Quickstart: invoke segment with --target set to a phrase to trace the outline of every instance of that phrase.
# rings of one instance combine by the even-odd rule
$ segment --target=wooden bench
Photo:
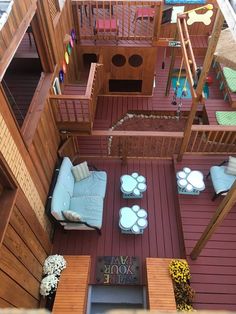
[[[67,267],[62,272],[56,294],[52,312],[55,314],[77,313],[79,314],[86,313],[87,305],[88,286],[90,274],[91,256],[71,256],[69,255],[64,257],[67,263]]]
[[[216,76],[220,81],[220,89],[222,90],[224,97],[225,102],[227,100],[228,100],[232,108],[236,108],[236,93],[232,92],[231,91],[228,86],[227,81],[226,83],[225,77],[223,71],[223,67],[219,62],[215,62],[214,65],[215,71],[216,69],[217,76]]]
[[[148,296],[149,308],[150,310],[169,311],[176,311],[176,305],[172,280],[169,273],[168,267],[172,259],[164,258],[146,258],[147,280]]]

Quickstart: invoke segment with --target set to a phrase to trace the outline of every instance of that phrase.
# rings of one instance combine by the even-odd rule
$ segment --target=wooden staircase
[[[70,84],[66,85],[62,95],[50,95],[50,100],[54,113],[55,119],[57,123],[59,130],[67,132],[74,132],[85,133],[90,134],[92,130],[97,103],[97,99],[103,87],[103,64],[92,63],[91,65],[88,79],[86,83]]]

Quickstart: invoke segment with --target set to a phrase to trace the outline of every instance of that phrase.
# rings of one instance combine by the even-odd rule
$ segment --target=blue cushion
[[[102,171],[91,171],[91,175],[88,177],[78,182],[75,182],[74,187],[73,196],[99,196],[103,198],[105,197],[107,178],[107,176],[106,172]]]
[[[61,165],[57,181],[60,184],[64,186],[64,187],[70,195],[71,196],[73,196],[74,184],[75,181],[71,169],[73,166],[73,165],[68,157],[64,157],[64,158]]]
[[[219,193],[230,189],[236,178],[236,176],[228,174],[225,171],[226,167],[224,166],[213,166],[212,168],[211,166],[210,172],[212,181],[216,194],[220,194]]]
[[[65,210],[69,210],[70,204],[70,195],[63,185],[62,185],[58,182],[57,182],[54,189],[52,197],[51,208],[51,214],[58,220],[64,220],[64,218],[61,212]]]
[[[82,221],[88,222],[91,226],[95,226],[100,229],[102,225],[103,211],[103,198],[99,196],[80,196],[76,197],[72,197],[71,199],[70,206],[70,210],[77,212],[80,216]]]

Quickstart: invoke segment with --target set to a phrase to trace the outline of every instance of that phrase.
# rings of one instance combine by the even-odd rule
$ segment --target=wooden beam
[[[190,113],[185,128],[184,133],[184,137],[181,146],[179,154],[177,158],[178,161],[181,161],[183,155],[186,150],[191,134],[191,129],[197,110],[198,103],[202,100],[202,94],[203,88],[205,81],[205,79],[210,67],[213,59],[213,56],[217,43],[224,20],[222,13],[218,10],[216,18],[213,29],[213,32],[211,38],[204,61],[203,67],[197,87],[195,95],[193,98],[193,100]],[[181,26],[178,18],[177,23],[178,21],[178,28],[181,33]],[[183,40],[181,36],[181,44]],[[184,55],[184,60],[186,57],[186,55]],[[184,47],[182,51],[184,52]],[[187,69],[188,73],[189,69]],[[183,46],[182,44],[181,47]]]
[[[209,239],[211,237],[215,230],[221,223],[234,205],[236,200],[236,181],[235,181],[230,190],[224,198],[217,209],[211,220],[206,228],[198,241],[190,254],[191,259],[196,259],[199,255]]]
[[[203,89],[205,82],[205,80],[211,66],[213,60],[214,54],[220,35],[224,21],[224,17],[220,9],[219,8],[217,14],[212,33],[204,61],[203,66],[196,90],[196,93],[199,100],[201,100]]]
[[[90,136],[120,136],[129,137],[133,136],[144,137],[164,137],[162,136],[169,137],[176,137],[180,138],[183,136],[183,132],[172,132],[144,131],[117,131],[107,130],[109,131],[103,130],[97,130],[93,131],[92,131]],[[90,134],[82,134],[70,133],[69,135],[75,136],[78,135],[83,136],[87,136]]]
[[[177,51],[175,47],[170,48],[171,50],[171,61],[170,63],[168,76],[167,83],[166,87],[165,96],[168,96],[169,94],[171,83],[172,76],[175,63],[176,51]],[[176,41],[178,37],[178,33],[177,28],[175,33],[174,40],[175,41]],[[167,49],[166,47],[165,49]]]
[[[183,56],[186,73],[188,81],[189,82],[191,95],[193,99],[196,98],[196,93],[194,88],[193,87],[194,83],[193,79],[193,75],[190,67],[189,58],[188,52],[185,43],[185,37],[184,37],[182,24],[183,22],[183,18],[177,18],[177,23],[179,35],[180,40],[181,44],[182,56]],[[191,43],[187,44],[190,45],[191,45]]]

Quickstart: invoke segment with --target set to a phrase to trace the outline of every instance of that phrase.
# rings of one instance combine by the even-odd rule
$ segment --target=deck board
[[[97,256],[123,255],[138,256],[142,267],[141,283],[146,283],[145,261],[146,257],[159,257],[178,258],[183,257],[183,247],[181,235],[177,226],[173,227],[174,222],[178,220],[176,212],[179,211],[174,201],[175,189],[175,182],[169,178],[173,178],[173,165],[171,160],[156,160],[129,160],[125,165],[119,160],[97,160],[92,162],[99,168],[107,171],[108,177],[108,183],[104,205],[102,235],[100,236],[94,231],[73,231],[63,232],[60,230],[56,230],[54,239],[53,251],[54,253],[70,255],[92,255],[90,284],[96,283],[95,272],[95,265]],[[132,235],[122,234],[118,225],[119,210],[122,206],[138,204],[147,210],[148,214],[148,226],[143,235]],[[143,199],[129,200],[123,199],[120,190],[120,176],[125,173],[130,173],[136,170],[147,178],[148,188],[144,195]],[[172,201],[168,200],[173,197]]]
[[[94,124],[94,129],[108,129],[118,121],[125,116],[126,112],[141,111],[165,111],[176,112],[177,107],[172,105],[171,103],[173,96],[173,88],[171,88],[168,96],[165,96],[165,92],[170,62],[170,58],[168,55],[165,60],[165,68],[162,70],[162,64],[164,52],[162,47],[157,51],[156,76],[155,78],[156,86],[153,91],[153,95],[150,97],[124,96],[99,96],[98,101]],[[223,95],[219,87],[219,82],[216,78],[216,71],[211,67],[209,74],[213,78],[213,82],[209,87],[209,97],[206,101],[206,111],[208,118],[209,124],[216,125],[217,123],[215,116],[215,111],[223,110],[224,111],[233,110],[228,102],[223,100]],[[183,101],[182,111],[186,112],[190,111],[191,105],[191,99],[185,99]],[[175,67],[176,68],[180,67],[181,58],[176,56]],[[203,57],[199,57],[195,59],[199,66],[203,64]],[[200,113],[203,107],[199,105],[198,109]]]
[[[227,310],[235,310],[236,306],[236,210],[236,206],[233,207],[221,225],[217,229],[205,246],[200,255],[195,261],[191,260],[190,255],[191,251],[213,215],[222,198],[220,197],[212,203],[211,198],[213,194],[211,178],[205,180],[206,188],[199,196],[185,195],[179,195],[180,212],[182,221],[184,240],[188,262],[189,262],[191,273],[191,284],[196,292],[196,296],[194,306],[196,309]],[[210,167],[214,164],[219,164],[224,158],[223,156],[199,157],[185,157],[181,163],[175,163],[176,171],[180,169],[184,166],[188,166],[193,169],[200,170],[206,175]]]

